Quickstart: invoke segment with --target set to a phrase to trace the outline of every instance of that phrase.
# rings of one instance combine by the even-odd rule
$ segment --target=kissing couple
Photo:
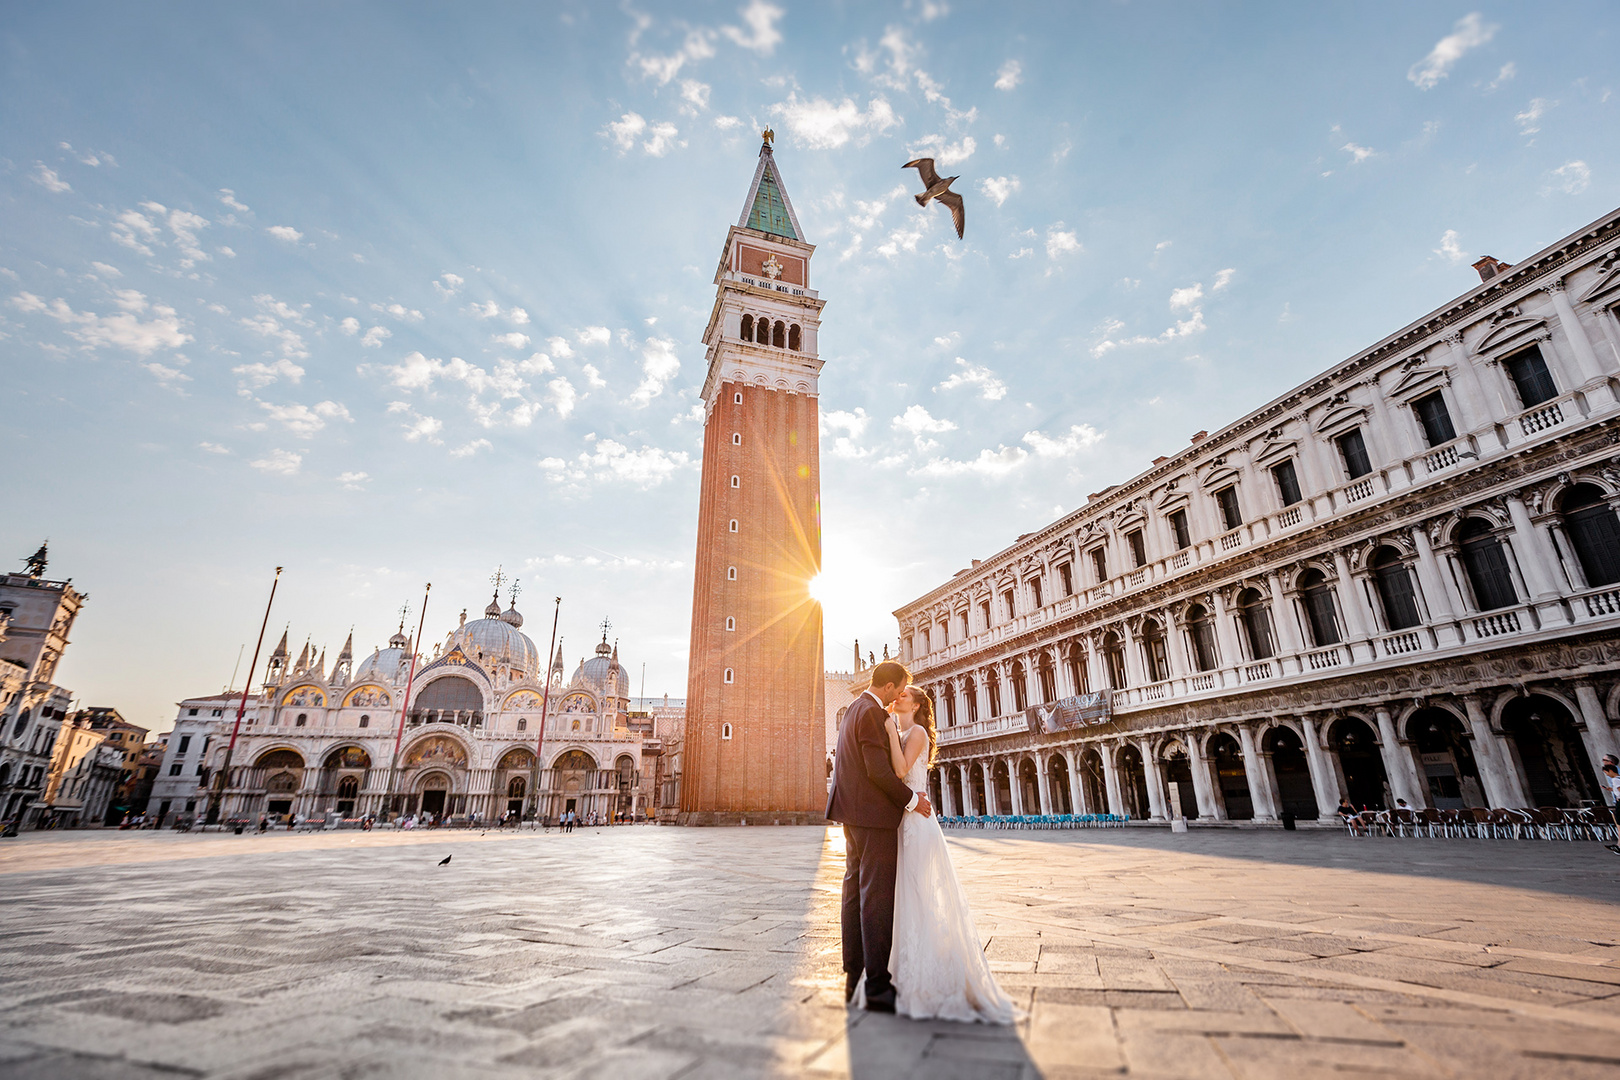
[[[846,853],[841,915],[842,949],[846,1003],[914,1018],[1010,1024],[1019,1011],[994,980],[942,832],[925,792],[936,745],[933,704],[900,663],[886,660],[872,668],[871,684],[847,710],[838,735],[833,780],[826,817],[843,825]]]

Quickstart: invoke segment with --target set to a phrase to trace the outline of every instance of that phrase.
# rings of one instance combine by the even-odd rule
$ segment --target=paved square
[[[6,1078],[204,1077],[237,1080],[391,1077],[1002,1077],[1037,1076],[1295,1077],[1320,1075],[1620,1077],[1620,860],[1592,843],[1351,839],[1337,833],[1125,830],[1102,833],[954,833],[952,845],[995,970],[1030,1015],[1015,1031],[847,1014],[841,1004],[836,913],[841,861],[839,834],[816,828],[684,829],[637,827],[546,834],[394,833],[242,836],[99,832],[32,834],[0,844],[0,1068]]]

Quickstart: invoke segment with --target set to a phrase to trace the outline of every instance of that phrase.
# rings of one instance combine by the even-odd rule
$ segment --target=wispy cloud
[[[1021,184],[1017,176],[1001,176],[984,179],[980,183],[980,191],[988,198],[994,201],[998,207],[1004,204],[1009,197],[1020,189]]]
[[[782,33],[775,26],[785,13],[783,9],[764,0],[752,0],[738,12],[747,29],[728,25],[721,28],[722,34],[738,46],[755,52],[762,56],[770,56],[783,39]]]
[[[793,92],[786,101],[771,106],[770,113],[779,116],[797,140],[810,149],[836,149],[855,139],[857,145],[864,145],[873,135],[882,133],[900,124],[901,120],[884,97],[873,96],[864,110],[849,96],[836,103],[819,96],[803,101]]]
[[[594,482],[622,482],[645,490],[659,485],[691,464],[691,457],[686,451],[670,451],[646,445],[637,450],[611,439],[600,439],[592,432],[584,438],[591,446],[571,460],[555,457],[544,458],[539,463],[550,479],[578,487]]]
[[[304,234],[292,226],[279,225],[267,227],[265,231],[273,238],[288,243],[297,243],[302,240]]]
[[[665,387],[679,372],[680,362],[673,339],[653,338],[646,341],[642,348],[643,378],[630,396],[630,401],[638,407],[645,407],[656,397],[661,394]]]
[[[1466,15],[1455,24],[1452,33],[1440,39],[1429,53],[1409,69],[1408,79],[1421,90],[1432,89],[1449,76],[1452,69],[1466,53],[1491,41],[1500,26],[1484,23],[1480,14],[1476,12]]]
[[[160,349],[177,349],[194,339],[182,329],[182,324],[174,308],[160,304],[149,304],[144,295],[134,290],[118,290],[114,304],[123,310],[105,316],[91,311],[75,311],[64,299],[56,298],[48,303],[32,293],[22,292],[10,300],[11,306],[24,313],[42,313],[64,325],[69,336],[89,348],[116,347],[145,358]]]
[[[1006,61],[998,71],[994,85],[995,89],[1006,92],[1015,89],[1022,80],[1022,63],[1016,59]]]
[[[1083,248],[1073,230],[1064,230],[1060,223],[1049,227],[1044,245],[1048,259],[1056,259],[1063,256],[1080,252]]]
[[[308,438],[325,428],[329,421],[352,422],[352,417],[346,407],[336,402],[328,400],[309,406],[298,403],[279,405],[260,401],[259,405],[265,412],[269,420],[281,424],[297,437]]]
[[[678,138],[679,133],[676,125],[667,121],[650,122],[638,113],[630,111],[623,114],[619,120],[611,122],[604,128],[602,134],[612,140],[622,154],[638,147],[648,156],[662,157],[675,147],[684,147],[686,143]]]
[[[1448,229],[1443,234],[1438,248],[1434,249],[1434,253],[1453,264],[1459,264],[1468,259],[1468,254],[1462,250],[1459,241],[1459,234],[1456,230]]]
[[[1550,172],[1557,179],[1559,188],[1566,194],[1578,194],[1585,191],[1590,184],[1591,170],[1583,160],[1573,160]]]
[[[290,476],[299,472],[303,458],[302,454],[282,449],[272,449],[264,457],[249,462],[250,466],[271,475]]]
[[[1514,118],[1520,127],[1521,134],[1526,135],[1534,134],[1540,131],[1540,122],[1550,108],[1556,107],[1557,102],[1544,98],[1538,97],[1531,100],[1527,107],[1522,111],[1516,114]]]
[[[42,162],[36,162],[35,168],[31,175],[33,180],[48,191],[57,194],[73,191],[71,185],[66,181],[61,179],[57,173]]]
[[[1006,384],[987,368],[975,365],[963,358],[957,357],[954,362],[961,370],[954,372],[935,387],[935,391],[956,389],[963,387],[976,387],[984,400],[994,401],[1001,400],[1006,396],[1007,390]]]

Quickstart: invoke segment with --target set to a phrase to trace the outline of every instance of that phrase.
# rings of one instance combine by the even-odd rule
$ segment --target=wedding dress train
[[[1019,1017],[1019,1010],[997,984],[987,963],[965,893],[956,875],[938,818],[906,812],[900,825],[894,913],[894,929],[890,968],[897,991],[896,1013],[914,1018],[1009,1024]],[[919,755],[904,780],[914,791],[926,791],[926,752]]]

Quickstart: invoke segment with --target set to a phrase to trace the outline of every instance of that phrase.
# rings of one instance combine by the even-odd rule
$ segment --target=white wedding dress
[[[897,990],[897,1014],[914,1018],[1009,1024],[1019,1017],[1019,1010],[997,984],[988,966],[965,894],[955,872],[938,818],[908,811],[900,824],[890,973]],[[927,751],[920,753],[903,781],[913,790],[926,793]]]

